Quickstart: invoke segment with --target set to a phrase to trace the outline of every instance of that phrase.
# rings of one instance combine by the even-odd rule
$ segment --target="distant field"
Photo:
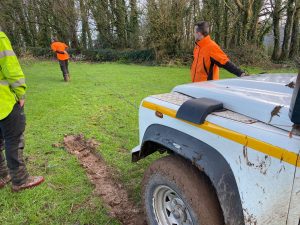
[[[94,138],[101,144],[98,150],[108,164],[115,169],[115,178],[122,182],[136,203],[140,205],[140,182],[145,169],[158,155],[153,156],[136,164],[131,163],[130,150],[138,144],[138,105],[144,97],[154,94],[168,92],[176,85],[189,82],[189,69],[185,67],[180,68],[139,66],[138,65],[71,63],[70,68],[72,80],[70,83],[64,83],[57,62],[43,61],[24,61],[22,65],[27,77],[28,90],[25,110],[27,115],[26,146],[25,154],[28,160],[28,167],[31,174],[44,175],[47,181],[40,187],[17,194],[11,193],[10,188],[1,189],[0,200],[0,224],[120,224],[114,219],[110,218],[100,199],[91,195],[93,187],[89,182],[84,171],[73,156],[69,155],[64,149],[54,148],[52,144],[62,141],[65,134],[83,134],[89,138]],[[259,73],[265,71],[258,68],[246,68],[251,73]],[[226,72],[222,71],[222,78],[234,77]],[[283,72],[290,72],[288,69]],[[281,72],[275,70],[271,72]]]

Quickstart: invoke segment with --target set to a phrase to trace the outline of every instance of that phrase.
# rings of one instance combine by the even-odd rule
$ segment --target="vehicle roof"
[[[260,75],[255,75],[247,77],[195,83],[186,84],[175,87],[172,91],[177,92],[196,98],[204,97],[214,99],[223,102],[225,108],[230,110],[247,116],[260,121],[285,130],[290,131],[293,125],[289,117],[289,108],[293,91],[293,88],[286,86],[293,81],[298,74],[262,74]]]

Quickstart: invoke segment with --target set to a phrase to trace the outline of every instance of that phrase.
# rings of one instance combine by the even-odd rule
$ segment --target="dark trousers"
[[[0,179],[10,174],[12,181],[13,185],[20,185],[26,182],[29,175],[26,168],[23,157],[23,152],[25,143],[24,141],[25,121],[25,117],[24,110],[16,103],[11,113],[4,119],[0,121]],[[5,147],[6,162],[4,156],[3,151]],[[7,161],[7,167],[6,165]]]
[[[68,75],[69,75],[68,64],[68,60],[59,60],[60,67],[64,77]]]

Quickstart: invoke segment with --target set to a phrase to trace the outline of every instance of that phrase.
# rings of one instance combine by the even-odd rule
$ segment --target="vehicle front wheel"
[[[215,191],[207,177],[193,166],[190,162],[178,156],[170,155],[155,161],[148,169],[145,173],[143,181],[143,199],[144,207],[147,219],[149,225],[224,225],[224,221],[222,211],[217,197]]]

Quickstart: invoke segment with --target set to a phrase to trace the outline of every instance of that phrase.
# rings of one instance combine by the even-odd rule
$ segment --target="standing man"
[[[34,177],[29,175],[26,168],[23,157],[24,143],[25,118],[24,109],[26,84],[24,75],[17,58],[6,35],[0,29],[0,188],[2,188],[12,180],[12,191],[18,191],[36,186],[40,184],[44,181],[44,178],[40,176]],[[3,152],[5,146],[6,161]]]
[[[192,82],[200,82],[210,80],[219,80],[219,66],[234,74],[239,77],[246,76],[245,72],[243,71],[230,61],[228,57],[215,42],[211,39],[209,35],[210,31],[208,22],[200,22],[195,25],[195,42],[194,55],[194,59],[193,63],[191,67],[191,76]]]
[[[70,78],[68,67],[69,54],[67,52],[68,47],[65,43],[61,42],[58,41],[57,38],[53,38],[52,41],[51,45],[51,49],[56,53],[60,66],[62,73],[63,73],[64,81],[67,82],[71,79]]]

